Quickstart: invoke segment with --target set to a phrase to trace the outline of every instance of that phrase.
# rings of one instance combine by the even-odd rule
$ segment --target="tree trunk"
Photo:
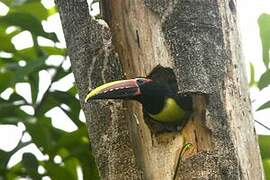
[[[234,0],[217,1],[209,0],[102,0],[102,14],[109,27],[90,17],[86,0],[57,0],[68,49],[82,106],[86,116],[90,139],[101,177],[105,179],[159,179],[163,180],[184,179],[264,179],[262,169],[258,146],[251,113],[250,102],[237,26],[236,7]],[[188,93],[193,95],[194,114],[181,133],[177,132],[154,134],[145,123],[141,107],[137,102],[105,101],[84,104],[83,100],[89,88],[114,80],[148,75],[157,65],[170,68],[175,73],[178,84],[179,93]],[[185,159],[177,164],[184,141],[192,143],[192,149],[185,154]]]

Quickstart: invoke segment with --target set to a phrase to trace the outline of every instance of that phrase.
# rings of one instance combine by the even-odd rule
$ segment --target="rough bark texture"
[[[86,115],[89,134],[99,170],[103,179],[173,179],[176,171],[176,179],[263,179],[260,157],[250,109],[250,102],[238,34],[235,1],[231,0],[121,0],[102,0],[102,7],[104,18],[109,25],[110,29],[94,20],[89,15],[86,1],[66,0],[57,0],[75,78],[83,109]],[[158,134],[153,134],[144,122],[141,106],[136,102],[108,101],[84,105],[83,100],[89,88],[115,79],[130,78],[147,75],[157,65],[171,68],[174,72],[178,82],[179,92],[194,93],[194,114],[181,133],[177,132]],[[180,167],[176,165],[184,140],[193,144],[193,149],[186,154],[185,160],[181,162]],[[111,44],[111,37],[114,45]]]
[[[117,54],[111,44],[111,36],[108,28],[100,24],[91,18],[89,14],[87,2],[83,0],[82,1],[74,0],[57,0],[56,2],[59,8],[62,24],[69,53],[77,87],[82,107],[86,116],[90,140],[99,170],[102,179],[141,179],[141,172],[137,167],[135,163],[135,157],[131,146],[130,133],[128,127],[128,121],[125,117],[126,111],[122,101],[114,102],[109,101],[90,104],[84,104],[84,98],[89,88],[117,79],[122,79],[123,77]]]

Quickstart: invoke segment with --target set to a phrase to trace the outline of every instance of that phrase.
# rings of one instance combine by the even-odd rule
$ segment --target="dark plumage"
[[[93,99],[125,99],[136,100],[140,102],[143,106],[144,112],[152,119],[158,122],[166,124],[176,124],[181,126],[185,123],[192,111],[192,98],[188,96],[179,96],[172,91],[169,87],[159,82],[156,82],[150,79],[146,78],[136,78],[134,79],[117,81],[105,84],[91,91],[87,96],[85,100],[86,101]]]
[[[183,125],[189,117],[192,111],[192,97],[188,96],[178,95],[177,92],[177,86],[176,81],[174,75],[171,71],[166,68],[161,69],[156,69],[146,78],[138,78],[127,80],[122,80],[109,83],[103,85],[98,87],[87,94],[85,101],[96,99],[125,99],[136,100],[140,102],[143,106],[144,112],[153,120],[161,123],[168,124],[177,124],[183,126]]]

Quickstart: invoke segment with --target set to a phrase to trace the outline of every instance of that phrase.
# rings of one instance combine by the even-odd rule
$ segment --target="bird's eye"
[[[140,85],[144,83],[144,80],[142,79],[137,79],[136,81],[138,85]]]

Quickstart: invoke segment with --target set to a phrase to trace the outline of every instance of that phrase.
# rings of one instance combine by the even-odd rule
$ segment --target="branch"
[[[266,129],[270,131],[270,128],[257,120],[254,120],[255,122],[262,126]]]

